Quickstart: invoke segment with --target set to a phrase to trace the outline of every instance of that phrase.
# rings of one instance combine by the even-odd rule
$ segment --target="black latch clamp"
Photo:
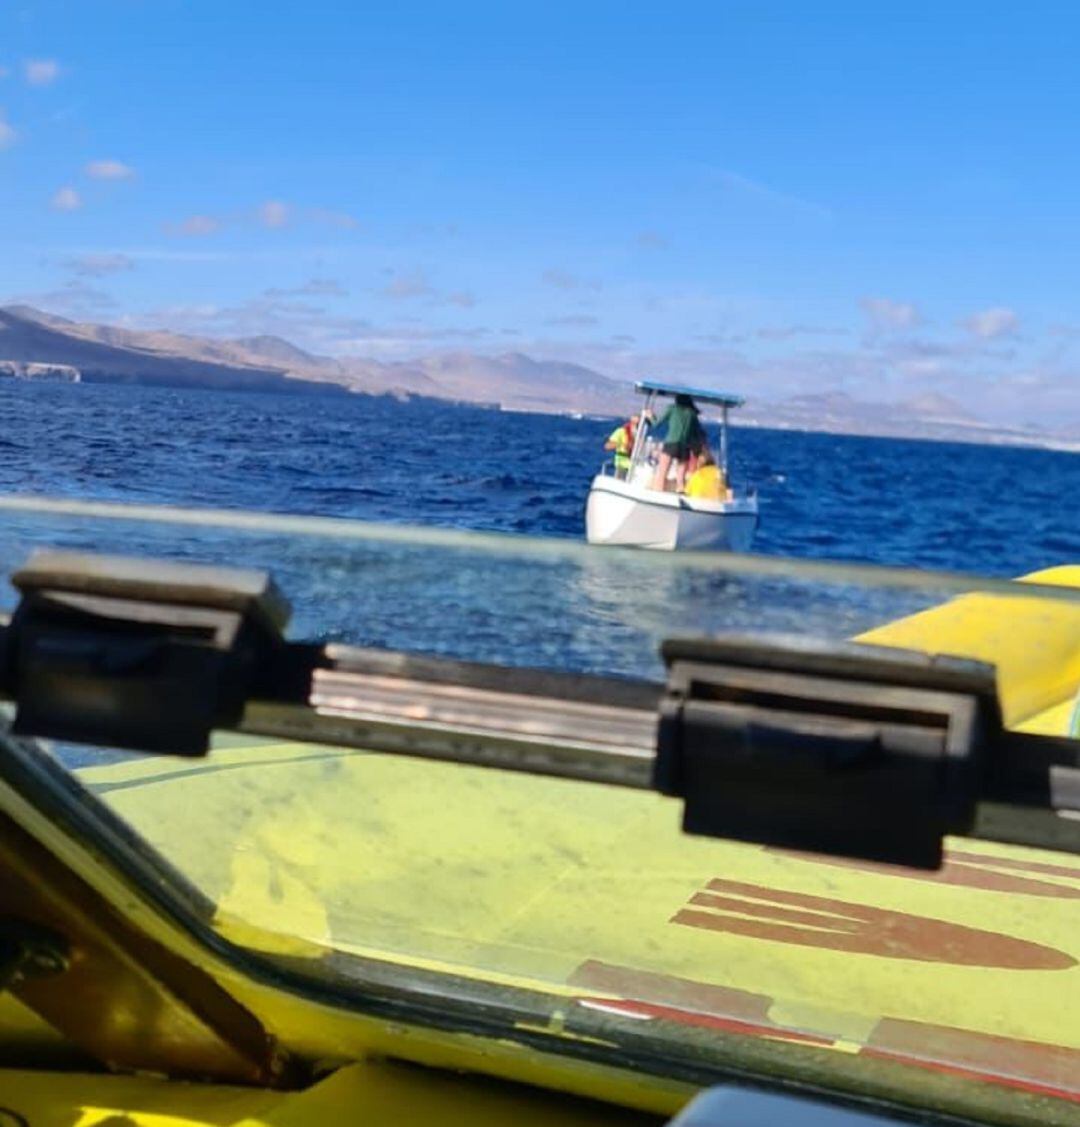
[[[68,968],[71,956],[69,944],[63,936],[51,930],[16,918],[0,917],[0,992],[10,989],[24,979],[48,976],[61,973]]]
[[[260,669],[280,647],[290,608],[266,574],[256,571],[43,550],[12,577],[22,596],[8,629],[6,651],[0,657],[0,684],[18,702],[13,731],[50,738],[185,755],[205,754],[212,728],[236,726]]]
[[[981,788],[987,735],[1002,729],[993,668],[977,662],[848,643],[836,644],[790,639],[733,639],[668,641],[662,649],[670,674],[661,713],[654,783],[659,791],[685,799],[683,829],[692,833],[930,868],[940,865],[944,834],[970,832]]]

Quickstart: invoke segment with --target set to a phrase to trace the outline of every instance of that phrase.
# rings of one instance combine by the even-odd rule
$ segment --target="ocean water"
[[[0,380],[0,492],[336,516],[582,540],[584,499],[612,421],[506,413],[462,406],[350,396],[310,398],[85,385],[36,385]],[[35,544],[48,543],[270,567],[296,606],[295,632],[485,660],[655,676],[659,669],[655,643],[671,633],[766,628],[844,636],[935,600],[934,592],[890,593],[681,568],[634,553],[595,549],[572,561],[499,558],[427,547],[361,545],[281,537],[46,521],[0,514],[0,567],[13,568]],[[765,555],[889,564],[1005,577],[1080,559],[1080,456],[1058,452],[735,428],[732,437],[733,478],[760,491],[761,523],[754,550]]]
[[[0,385],[0,490],[103,499],[215,506],[374,519],[566,537],[582,536],[584,499],[612,423],[368,397],[312,398],[97,386],[33,385],[4,381]],[[733,477],[759,488],[762,520],[754,550],[761,553],[962,570],[1003,577],[1080,558],[1080,456],[1061,452],[734,428]]]

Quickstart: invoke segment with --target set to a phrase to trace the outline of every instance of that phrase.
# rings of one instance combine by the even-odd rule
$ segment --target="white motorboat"
[[[606,464],[592,482],[586,506],[586,536],[590,544],[623,545],[665,550],[748,551],[758,524],[758,504],[755,492],[738,495],[729,486],[725,499],[713,500],[675,492],[672,480],[665,481],[665,490],[654,488],[659,445],[649,434],[648,419],[658,398],[685,395],[696,401],[718,406],[721,412],[719,449],[713,452],[726,484],[730,480],[728,472],[728,412],[744,403],[740,397],[714,391],[652,381],[641,381],[634,386],[646,399],[627,470],[618,474],[613,462]]]

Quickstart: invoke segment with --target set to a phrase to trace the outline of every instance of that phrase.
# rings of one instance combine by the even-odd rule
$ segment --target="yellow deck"
[[[932,874],[686,837],[679,832],[679,804],[652,794],[327,748],[233,740],[199,763],[146,759],[83,771],[84,780],[218,904],[217,925],[226,937],[264,951],[316,958],[328,948],[540,990],[576,1007],[672,1021],[725,1036],[748,1035],[787,1051],[795,1046],[905,1062],[1080,1101],[1080,862],[1073,857],[965,840],[951,841],[944,870]],[[1080,605],[978,594],[865,634],[864,640],[990,660],[998,665],[1004,714],[1011,725],[1063,734],[1080,684]],[[1080,568],[1058,568],[1029,579],[1080,587]]]
[[[546,1093],[385,1062],[367,1062],[344,1068],[303,1092],[285,1093],[169,1081],[157,1078],[23,1072],[0,1069],[0,1125],[21,1127],[13,1112],[34,1127],[350,1127],[459,1126],[464,1122],[480,1127],[643,1127],[657,1122],[654,1117]]]

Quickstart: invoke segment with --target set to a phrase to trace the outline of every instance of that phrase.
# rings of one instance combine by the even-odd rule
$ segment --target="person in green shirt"
[[[683,492],[689,459],[706,445],[706,438],[697,407],[689,395],[677,394],[674,402],[656,423],[656,428],[666,428],[664,440],[652,486],[654,490],[665,491],[669,470],[673,461],[676,469],[676,492]]]

